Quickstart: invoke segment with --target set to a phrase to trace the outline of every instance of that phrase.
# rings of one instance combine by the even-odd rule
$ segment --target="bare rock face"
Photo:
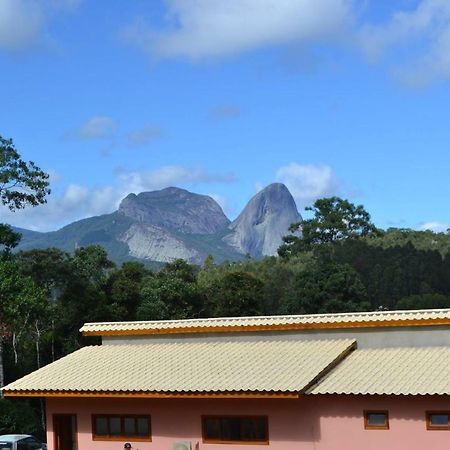
[[[227,227],[230,222],[217,202],[208,196],[195,194],[183,189],[172,187],[157,191],[145,192],[138,194],[130,194],[123,199],[119,207],[119,212],[135,221],[150,224],[158,227],[183,233],[200,234],[212,234]]]
[[[140,223],[138,224],[133,224],[119,239],[129,246],[129,255],[142,259],[167,263],[179,258],[184,259],[191,263],[200,264],[204,259],[204,255],[185,244],[183,241],[164,229],[147,224]]]
[[[229,229],[233,232],[224,238],[225,242],[233,247],[241,253],[245,254],[249,253],[253,256],[277,255],[277,250],[282,243],[282,237],[289,234],[288,229],[291,224],[303,220],[298,212],[294,199],[285,185],[280,183],[275,183],[268,186],[253,197],[248,203],[240,215],[229,225]]]

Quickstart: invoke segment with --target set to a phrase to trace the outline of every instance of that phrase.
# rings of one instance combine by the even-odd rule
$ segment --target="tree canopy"
[[[28,162],[22,159],[11,140],[5,139],[0,136],[0,202],[12,210],[21,209],[28,205],[35,206],[46,202],[46,196],[50,194],[49,183],[49,175],[43,171],[32,161]]]
[[[305,208],[305,210],[312,213],[313,217],[291,225],[290,230],[293,234],[283,237],[284,243],[279,250],[280,256],[289,256],[310,250],[315,246],[334,243],[347,239],[355,239],[373,234],[380,234],[380,232],[371,221],[370,214],[366,211],[362,205],[356,205],[338,197],[331,197],[317,200],[312,207]]]

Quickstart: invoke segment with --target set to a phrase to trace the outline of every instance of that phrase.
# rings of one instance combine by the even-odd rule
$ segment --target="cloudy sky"
[[[24,158],[31,159],[51,174],[52,192],[47,205],[12,214],[0,208],[0,221],[38,230],[52,230],[79,218],[113,211],[125,194],[175,185],[215,197],[230,217],[234,218],[250,197],[269,182],[286,182],[301,209],[320,197],[336,194],[365,205],[379,226],[445,229],[450,223],[449,197],[450,141],[450,2],[446,0],[206,0],[0,0],[0,136],[13,139]]]

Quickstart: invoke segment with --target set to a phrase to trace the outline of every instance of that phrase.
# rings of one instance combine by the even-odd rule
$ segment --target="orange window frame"
[[[203,443],[214,444],[228,444],[251,445],[269,445],[269,431],[268,416],[264,415],[204,415],[201,416],[202,428],[202,437]],[[206,421],[209,419],[219,420],[222,419],[255,419],[259,420],[263,419],[265,424],[265,434],[266,438],[258,440],[233,440],[211,439],[206,436]]]
[[[139,414],[92,414],[92,440],[97,441],[118,441],[129,440],[147,442],[152,442],[151,415]],[[137,430],[137,419],[146,419],[148,426],[148,436],[130,435],[124,433],[124,422],[125,418],[134,418],[135,422],[135,430]],[[96,428],[96,418],[107,418],[108,435],[98,435]],[[120,435],[111,435],[110,430],[110,419],[119,417],[121,426],[121,431]]]
[[[438,430],[442,430],[446,431],[450,430],[450,411],[426,411],[426,426],[427,430],[435,431]],[[449,418],[449,422],[446,426],[442,426],[434,425],[431,422],[431,416],[434,415],[447,415]]]
[[[386,410],[365,410],[364,413],[364,429],[369,430],[389,430],[389,412]],[[371,415],[372,414],[382,414],[386,416],[385,424],[381,425],[371,425],[369,422],[369,415]]]

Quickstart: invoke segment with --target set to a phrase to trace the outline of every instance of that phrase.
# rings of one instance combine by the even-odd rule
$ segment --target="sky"
[[[0,0],[0,136],[12,139],[23,158],[34,161],[50,174],[52,192],[46,205],[11,213],[0,208],[0,221],[39,231],[54,230],[77,219],[114,211],[125,194],[177,186],[214,197],[233,220],[253,194],[271,182],[283,182],[289,187],[301,212],[317,198],[336,195],[365,206],[378,227],[404,227],[442,231],[450,227],[450,208],[445,206],[450,198],[449,170],[450,166],[450,1],[441,0],[216,0]]]

